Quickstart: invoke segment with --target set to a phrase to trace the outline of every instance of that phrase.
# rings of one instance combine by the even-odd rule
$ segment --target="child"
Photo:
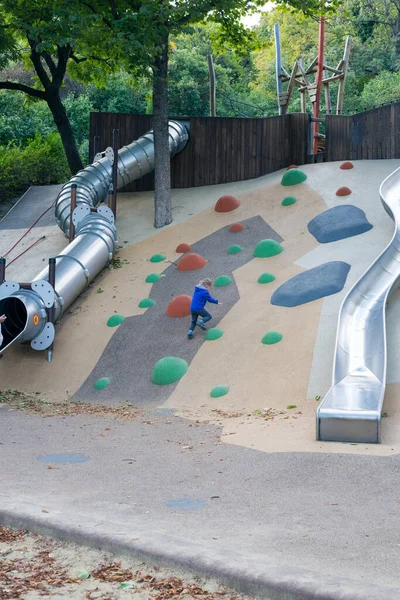
[[[193,339],[193,334],[196,324],[202,329],[206,331],[205,323],[211,320],[212,316],[204,307],[207,302],[218,304],[223,304],[216,299],[215,299],[210,295],[209,291],[212,286],[212,281],[208,278],[200,281],[195,287],[190,308],[192,319],[189,331],[187,335],[189,339]],[[202,318],[198,321],[199,316]]]

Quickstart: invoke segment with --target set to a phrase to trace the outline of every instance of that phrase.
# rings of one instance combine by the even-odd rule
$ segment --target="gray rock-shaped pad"
[[[358,235],[370,230],[373,226],[367,219],[363,210],[353,205],[338,205],[318,215],[308,223],[308,231],[321,243],[327,243]]]
[[[292,307],[307,303],[322,297],[334,294],[342,290],[351,267],[347,263],[339,261],[332,261],[308,270],[293,277],[278,288],[273,294],[271,298],[271,304],[281,306]]]

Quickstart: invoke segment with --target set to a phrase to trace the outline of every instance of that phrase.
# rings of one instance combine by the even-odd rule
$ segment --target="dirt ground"
[[[67,598],[71,600],[117,600],[133,597],[137,600],[192,600],[258,600],[253,596],[244,595],[226,588],[214,580],[207,580],[176,569],[172,570],[162,568],[130,558],[121,557],[69,543],[52,540],[39,535],[33,535],[21,530],[14,530],[0,526],[0,599],[5,600],[37,600],[41,598]]]

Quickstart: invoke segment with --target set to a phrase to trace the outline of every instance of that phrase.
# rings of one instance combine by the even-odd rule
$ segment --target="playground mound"
[[[398,161],[355,161],[352,170],[334,162],[308,165],[239,184],[173,192],[182,209],[174,225],[158,231],[153,230],[151,193],[119,194],[120,217],[117,223],[121,245],[118,268],[106,269],[71,306],[58,326],[52,363],[26,345],[10,349],[0,363],[2,387],[38,394],[50,400],[74,400],[117,406],[125,402],[143,409],[158,407],[190,419],[223,425],[222,441],[268,451],[317,451],[392,454],[400,450],[400,415],[394,401],[400,390],[398,370],[400,327],[396,309],[388,313],[388,325],[394,333],[388,337],[388,382],[385,410],[390,417],[383,420],[383,444],[375,446],[315,442],[315,410],[330,385],[338,310],[346,292],[390,240],[393,224],[380,205],[378,191],[381,181],[398,166]],[[215,281],[210,294],[223,303],[206,305],[212,316],[207,333],[197,326],[193,340],[187,340],[191,296],[195,285],[206,276]],[[351,227],[338,231],[334,207],[343,206],[343,199],[336,195],[338,181],[351,192],[351,207],[340,208],[340,215],[354,213]],[[282,204],[288,184],[295,185],[295,202]],[[16,231],[9,229],[0,249],[3,253]],[[220,213],[216,206],[224,198],[235,199],[227,204]],[[307,226],[317,218],[317,232]],[[9,273],[18,278],[14,263]]]

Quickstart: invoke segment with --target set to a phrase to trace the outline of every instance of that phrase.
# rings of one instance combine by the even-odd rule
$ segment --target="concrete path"
[[[214,426],[189,422],[164,410],[149,410],[135,422],[124,423],[86,416],[44,418],[26,415],[3,407],[0,411],[3,434],[1,444],[0,467],[2,475],[0,522],[107,549],[129,552],[160,560],[174,562],[207,574],[212,574],[248,593],[257,593],[267,598],[312,598],[362,600],[399,598],[400,540],[399,455],[388,458],[344,455],[283,453],[269,454],[221,443],[220,430]],[[86,462],[59,464],[53,454],[80,454]]]

